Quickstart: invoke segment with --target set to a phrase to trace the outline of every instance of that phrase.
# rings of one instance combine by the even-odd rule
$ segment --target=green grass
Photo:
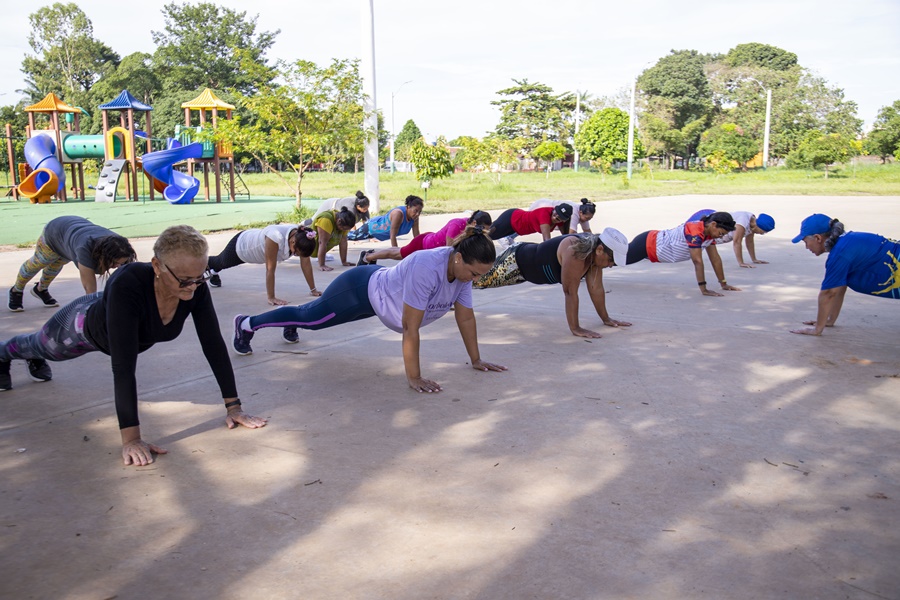
[[[457,212],[469,209],[496,209],[527,206],[540,197],[576,200],[583,197],[596,201],[630,198],[692,194],[709,195],[859,195],[900,196],[900,164],[883,165],[863,162],[855,167],[849,166],[832,172],[826,181],[823,173],[776,168],[717,176],[712,173],[687,171],[637,170],[629,182],[623,172],[604,174],[583,170],[577,173],[569,169],[547,175],[542,172],[503,173],[498,184],[496,175],[459,173],[434,183],[427,195],[426,214]],[[172,223],[188,223],[204,231],[259,227],[272,222],[297,220],[309,215],[323,198],[347,196],[364,187],[364,174],[315,173],[307,174],[303,183],[303,208],[295,213],[292,193],[275,174],[248,174],[243,177],[251,192],[252,199],[220,203],[199,201],[189,205],[173,206],[164,201],[99,204],[92,201],[32,205],[24,200],[15,203],[11,198],[0,198],[0,245],[32,244],[47,221],[62,214],[78,214],[130,237],[155,236]],[[380,173],[380,195],[382,208],[394,207],[410,194],[426,196],[412,173],[384,173]],[[0,172],[0,182],[5,181],[5,174]]]
[[[450,178],[436,181],[428,191],[426,210],[430,212],[454,212],[474,208],[489,209],[528,205],[537,198],[576,199],[583,197],[598,201],[636,197],[693,194],[820,195],[900,195],[900,164],[880,165],[864,163],[854,168],[849,166],[830,173],[827,181],[821,171],[803,171],[775,168],[717,176],[713,173],[677,170],[636,170],[630,182],[626,179],[624,171],[607,174],[582,170],[577,173],[569,169],[551,173],[548,178],[543,172],[515,172],[502,174],[498,185],[496,175],[457,173]],[[305,175],[302,188],[304,197],[321,198],[347,196],[364,187],[363,174],[316,173]],[[424,196],[424,191],[412,173],[380,173],[380,197],[387,204],[394,204],[411,194]],[[287,187],[273,174],[250,174],[243,177],[253,193],[269,195],[284,195],[289,193]]]

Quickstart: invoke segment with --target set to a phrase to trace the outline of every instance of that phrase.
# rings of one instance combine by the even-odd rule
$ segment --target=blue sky
[[[859,116],[870,126],[880,108],[900,98],[900,0],[792,0],[744,2],[697,0],[691,3],[653,0],[632,3],[599,1],[569,2],[508,2],[460,0],[444,3],[421,0],[375,0],[377,102],[390,129],[392,92],[397,130],[411,117],[428,137],[468,135],[481,136],[498,122],[498,111],[490,104],[499,89],[510,86],[513,78],[548,84],[557,91],[585,90],[594,96],[613,95],[647,67],[673,49],[693,49],[703,52],[726,52],[739,43],[756,42],[771,44],[798,54],[800,64],[821,75],[859,105]],[[364,0],[285,1],[222,0],[220,4],[258,16],[259,30],[282,29],[270,56],[289,60],[301,58],[322,62],[361,55],[361,17]],[[123,56],[136,51],[153,51],[150,30],[162,30],[161,0],[127,4],[95,0],[77,1],[93,22],[95,35]],[[43,5],[22,2],[4,7],[5,34],[0,41],[0,104],[12,104],[23,84],[20,59],[28,52],[28,15]]]

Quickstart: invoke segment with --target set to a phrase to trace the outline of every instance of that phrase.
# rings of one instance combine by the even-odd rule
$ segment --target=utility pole
[[[633,162],[634,154],[634,133],[635,111],[636,79],[632,81],[632,85],[628,129],[627,169],[627,177],[630,181],[632,177]]]
[[[370,132],[370,136],[366,141],[364,153],[365,193],[370,201],[370,214],[377,214],[379,210],[379,174],[380,168],[378,156],[378,149],[375,62],[374,0],[362,0],[362,50],[361,71],[363,79],[363,90],[365,95],[364,108],[366,114],[365,121],[365,129]]]
[[[581,95],[580,91],[576,90],[576,107],[575,130],[575,136],[577,136],[579,130],[580,118],[580,99]],[[574,161],[574,171],[578,173],[579,165],[579,152],[576,144],[575,148]]]

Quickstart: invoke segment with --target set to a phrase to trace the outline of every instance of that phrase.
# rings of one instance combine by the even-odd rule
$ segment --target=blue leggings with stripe
[[[318,299],[303,305],[282,307],[250,318],[250,325],[253,331],[267,327],[295,327],[311,330],[317,330],[371,317],[376,315],[368,296],[368,281],[374,273],[383,267],[376,265],[366,265],[352,268],[340,275],[330,283]]]

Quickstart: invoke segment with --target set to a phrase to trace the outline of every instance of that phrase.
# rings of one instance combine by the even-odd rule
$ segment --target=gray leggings
[[[53,361],[61,361],[71,359],[98,350],[86,337],[84,327],[87,310],[102,297],[102,291],[81,297],[60,308],[39,331],[29,334],[22,334],[0,343],[0,360],[7,361],[14,359],[43,359]]]

